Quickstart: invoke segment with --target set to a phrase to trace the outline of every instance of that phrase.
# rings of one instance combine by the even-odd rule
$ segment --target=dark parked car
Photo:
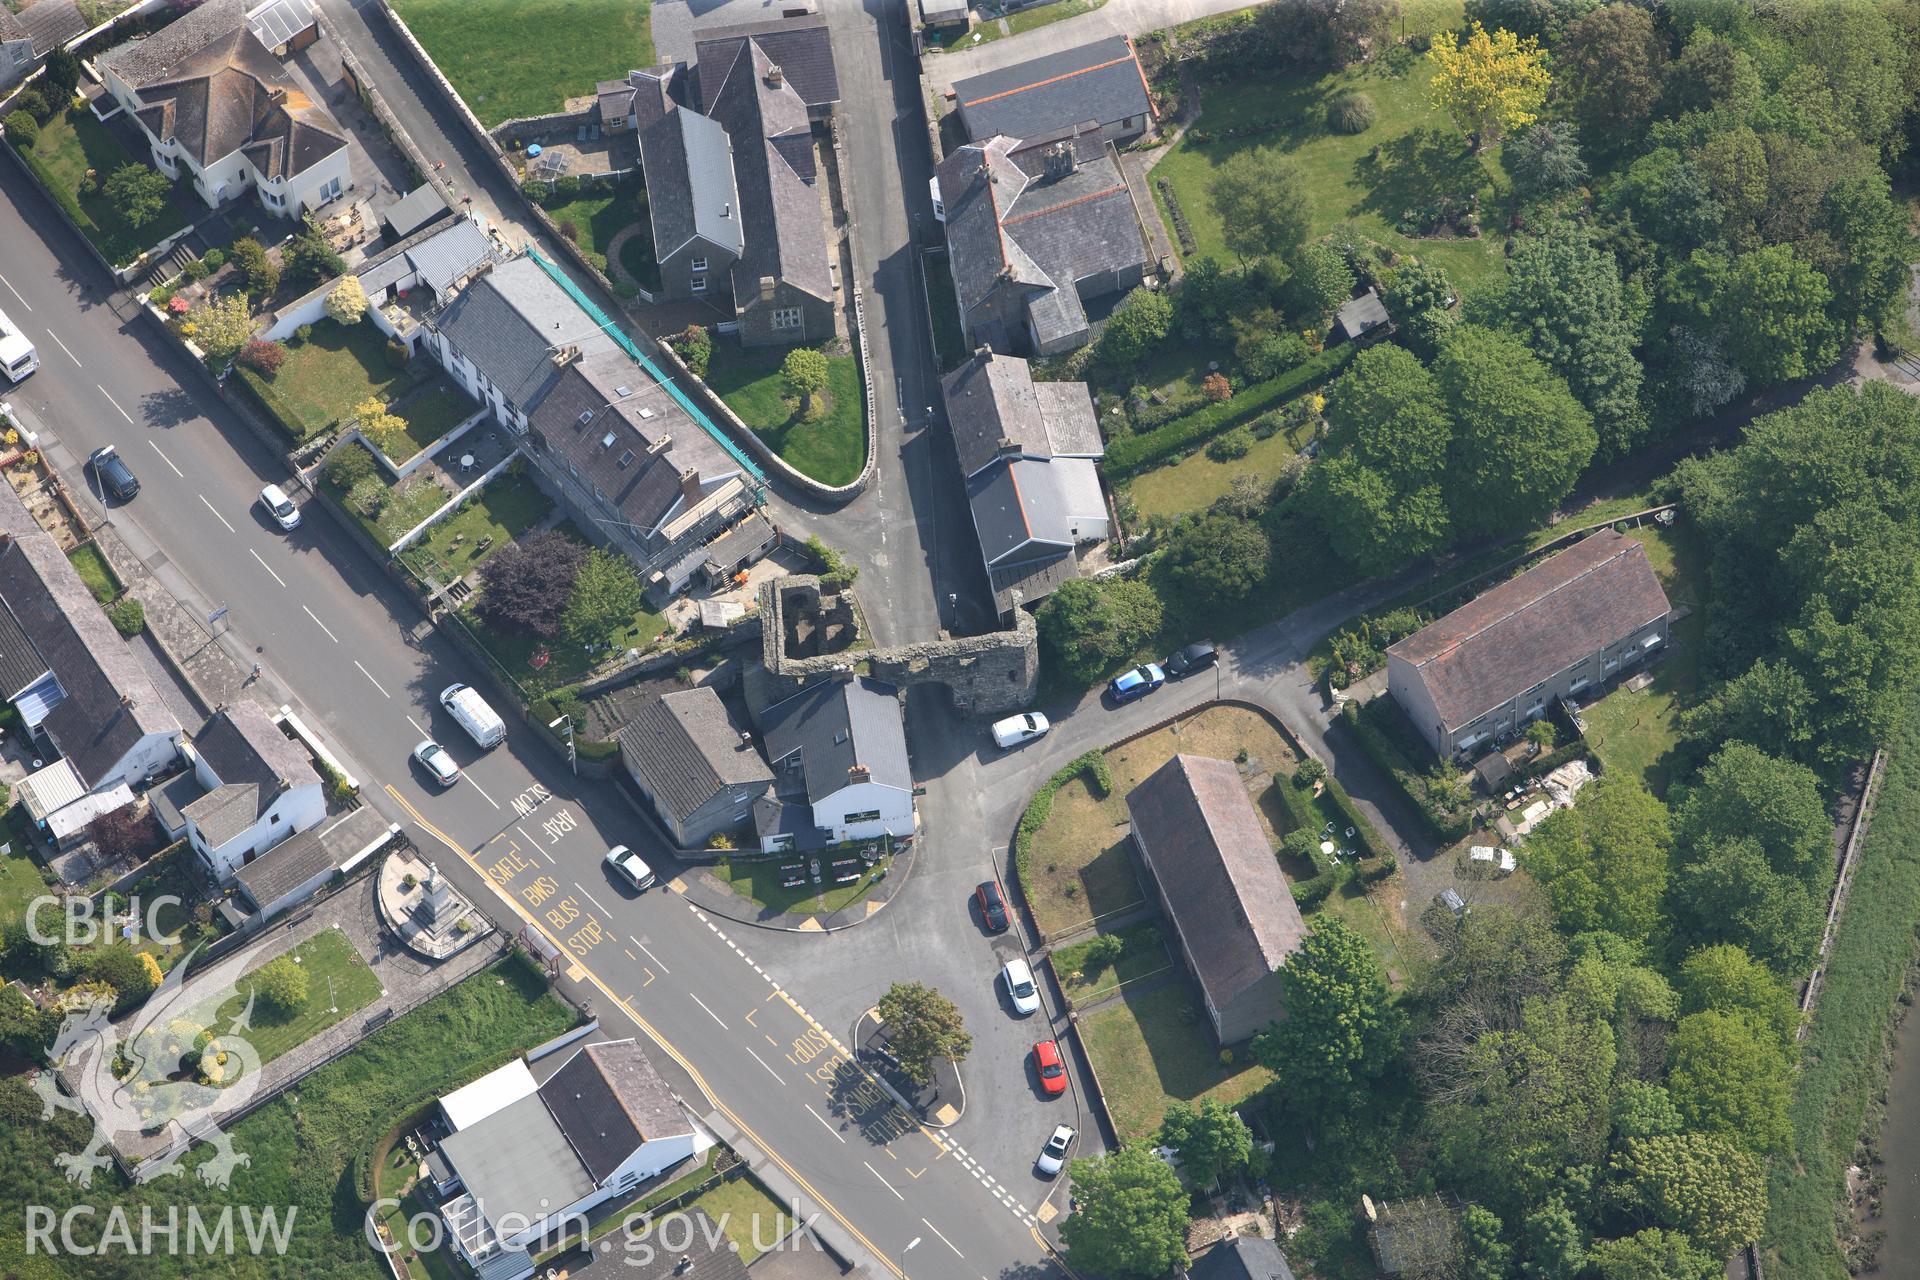
[[[1128,702],[1160,688],[1166,682],[1165,674],[1157,664],[1147,663],[1132,669],[1112,679],[1108,687],[1108,694],[1116,704]]]
[[[122,502],[130,500],[139,492],[140,482],[111,444],[95,450],[89,457],[89,465],[103,490]]]
[[[990,880],[979,884],[974,895],[984,923],[989,932],[997,933],[1005,931],[1009,924],[1006,906],[997,881]]]
[[[1206,642],[1198,642],[1188,645],[1167,657],[1162,665],[1169,678],[1179,679],[1213,666],[1218,662],[1218,655],[1214,646]]]

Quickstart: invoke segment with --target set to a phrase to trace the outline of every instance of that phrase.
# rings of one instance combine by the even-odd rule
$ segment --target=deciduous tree
[[[404,461],[413,451],[409,448],[405,420],[389,411],[386,404],[377,396],[369,396],[354,407],[350,425],[359,431],[362,437],[393,461]]]
[[[189,312],[180,331],[216,361],[230,359],[238,352],[251,335],[253,324],[245,295],[235,293],[206,300]]]
[[[343,277],[327,297],[324,304],[326,314],[338,323],[345,325],[357,324],[365,315],[369,304],[363,287],[357,276],[348,275]]]
[[[1738,1014],[1769,1030],[1783,1051],[1791,1047],[1801,1020],[1794,994],[1782,980],[1737,945],[1714,944],[1695,949],[1682,963],[1677,984],[1683,1013],[1691,1014],[1709,1010]]]
[[[1697,1248],[1683,1233],[1648,1227],[1627,1238],[1594,1241],[1588,1250],[1588,1263],[1598,1280],[1718,1280],[1725,1274],[1725,1262]]]
[[[1405,1026],[1403,1014],[1392,1004],[1379,961],[1364,938],[1338,917],[1319,917],[1299,950],[1289,957],[1282,971],[1287,1017],[1254,1038],[1254,1055],[1279,1077],[1286,1103],[1302,1116],[1342,1113],[1364,1104],[1369,1085],[1396,1068]]]
[[[1037,612],[1040,638],[1050,656],[1070,678],[1087,684],[1109,673],[1109,668],[1129,657],[1159,632],[1162,622],[1162,603],[1149,584],[1138,579],[1114,578],[1102,582],[1078,577],[1065,583],[1044,601]]]
[[[937,1061],[943,1059],[956,1063],[965,1059],[973,1044],[957,1006],[937,990],[916,982],[895,982],[877,1003],[877,1014],[887,1038],[887,1046],[908,1078],[922,1085],[932,1082]]]
[[[1222,605],[1245,599],[1266,580],[1272,547],[1264,530],[1257,523],[1223,514],[1209,514],[1184,522],[1170,538],[1166,558],[1166,571],[1184,599],[1202,607]]]
[[[1718,1135],[1758,1155],[1769,1155],[1783,1150],[1789,1138],[1787,1107],[1790,1096],[1787,1056],[1774,1031],[1742,1013],[1707,1010],[1682,1017],[1672,1039],[1668,1089],[1689,1130]]]
[[[129,163],[114,170],[106,179],[103,187],[104,193],[127,224],[137,229],[155,221],[165,205],[171,184],[165,174],[141,164]]]
[[[1605,775],[1584,789],[1575,807],[1551,815],[1529,839],[1532,872],[1544,884],[1561,926],[1571,933],[1603,928],[1632,941],[1646,942],[1660,926],[1662,901],[1668,880],[1672,841],[1667,809],[1633,775],[1615,771]]]
[[[1483,1206],[1475,1204],[1464,1208],[1459,1221],[1461,1263],[1465,1280],[1508,1280],[1512,1272],[1512,1247],[1503,1239],[1503,1226],[1499,1218]]]
[[[1449,113],[1463,132],[1470,135],[1477,150],[1500,136],[1533,122],[1544,104],[1551,80],[1539,42],[1499,28],[1491,32],[1473,22],[1464,40],[1451,30],[1434,34],[1427,58],[1434,71],[1428,90],[1434,106]]]
[[[1131,365],[1145,358],[1167,335],[1173,323],[1173,306],[1166,294],[1143,286],[1133,289],[1115,309],[1099,342],[1097,353],[1102,362],[1117,366]]]
[[[814,348],[796,347],[788,353],[782,365],[782,376],[789,393],[800,398],[799,417],[808,418],[815,416],[814,396],[826,388],[828,376],[828,362],[824,353]]]
[[[1758,1157],[1719,1137],[1690,1133],[1629,1141],[1610,1166],[1627,1199],[1651,1224],[1679,1230],[1705,1251],[1720,1259],[1759,1237],[1765,1222],[1767,1195],[1764,1167]]]
[[[1175,1173],[1144,1144],[1135,1143],[1099,1159],[1074,1159],[1069,1168],[1077,1206],[1060,1228],[1070,1261],[1078,1271],[1123,1280],[1151,1280],[1186,1262],[1185,1235],[1189,1223],[1188,1198]]]
[[[1590,137],[1611,152],[1639,139],[1660,98],[1667,61],[1666,43],[1648,10],[1624,3],[1614,3],[1585,15],[1570,25],[1555,51],[1556,86],[1571,99],[1575,119]]]
[[[1295,250],[1288,258],[1289,275],[1280,293],[1287,312],[1300,326],[1319,329],[1334,310],[1350,299],[1356,280],[1342,255],[1331,246],[1321,243],[1307,243]]]
[[[282,1020],[290,1019],[305,1010],[309,996],[309,980],[305,969],[290,956],[283,954],[263,966],[251,976],[251,993],[267,1016]]]
[[[503,631],[525,631],[544,639],[556,638],[577,575],[589,552],[585,545],[557,530],[547,530],[505,546],[483,561],[478,571],[482,589],[474,609],[490,626]]]
[[[160,830],[154,820],[150,809],[143,805],[130,803],[94,819],[88,826],[88,835],[107,859],[131,864],[139,861],[157,846]]]
[[[1569,490],[1595,452],[1598,442],[1590,416],[1560,379],[1514,337],[1475,326],[1456,326],[1443,343],[1432,373],[1455,429],[1446,474],[1454,523],[1461,531],[1493,533],[1540,524]]]
[[[1228,249],[1243,262],[1266,255],[1288,253],[1304,241],[1311,220],[1305,178],[1297,163],[1274,146],[1241,152],[1221,165],[1213,179],[1208,195],[1223,225],[1223,238]]]
[[[1232,1108],[1218,1099],[1203,1097],[1197,1108],[1180,1101],[1172,1102],[1164,1116],[1160,1133],[1161,1143],[1177,1152],[1183,1170],[1196,1186],[1204,1188],[1245,1169],[1253,1156],[1253,1134]]]
[[[644,590],[630,561],[626,557],[596,547],[589,552],[576,573],[572,590],[561,620],[562,634],[573,643],[594,646],[612,643],[615,636],[631,627],[645,603]]]

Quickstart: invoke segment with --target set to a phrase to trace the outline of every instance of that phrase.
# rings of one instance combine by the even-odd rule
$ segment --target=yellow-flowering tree
[[[235,293],[204,303],[193,310],[181,331],[217,362],[232,358],[251,335],[253,325],[245,294]]]
[[[1429,88],[1431,102],[1451,115],[1459,127],[1472,137],[1476,151],[1505,132],[1533,123],[1546,99],[1551,80],[1537,38],[1521,38],[1502,28],[1490,33],[1475,22],[1464,41],[1451,31],[1434,35],[1428,57],[1434,72]]]
[[[356,405],[350,425],[357,427],[363,437],[392,459],[403,459],[410,455],[404,448],[406,423],[399,417],[389,412],[385,403],[377,397],[369,397]]]

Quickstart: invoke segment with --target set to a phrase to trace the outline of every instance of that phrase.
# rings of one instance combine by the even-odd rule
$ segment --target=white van
[[[4,312],[0,312],[0,370],[10,382],[17,383],[36,370],[38,366],[37,353],[32,343],[20,328],[7,317]]]
[[[476,690],[463,684],[456,683],[446,688],[440,695],[440,702],[473,740],[483,749],[490,749],[500,744],[506,736],[506,724]]]

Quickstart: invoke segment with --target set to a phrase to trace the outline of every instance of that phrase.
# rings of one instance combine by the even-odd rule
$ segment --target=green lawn
[[[782,1210],[786,1208],[756,1180],[749,1175],[723,1184],[700,1196],[694,1203],[705,1211],[712,1220],[722,1226],[728,1239],[734,1244],[743,1265],[751,1264],[765,1251],[785,1238],[798,1224]]]
[[[1114,964],[1090,963],[1088,955],[1095,942],[1094,938],[1056,949],[1049,955],[1065,994],[1077,1006],[1112,993],[1127,984],[1167,969],[1174,963],[1156,922],[1141,922],[1115,931],[1110,935],[1121,939],[1125,950]]]
[[[829,356],[826,412],[809,421],[798,418],[796,401],[787,395],[780,368],[790,347],[745,348],[729,338],[715,340],[706,383],[789,464],[826,485],[842,485],[857,478],[865,464],[865,432],[861,382],[854,356]]]
[[[421,360],[398,368],[388,358],[388,338],[369,322],[345,327],[327,318],[315,324],[307,342],[288,343],[286,359],[279,371],[267,378],[244,366],[236,366],[239,376],[260,392],[269,407],[277,412],[297,443],[312,439],[350,416],[360,403],[372,396],[390,404],[418,382],[434,375],[430,365]],[[431,411],[441,402],[423,407]],[[468,413],[475,406],[467,400]]]
[[[616,1211],[589,1228],[586,1241],[590,1243],[623,1226],[630,1220],[645,1214],[657,1206],[685,1194],[713,1176],[715,1162],[721,1148],[715,1147],[709,1149],[703,1164],[682,1177],[656,1189],[624,1209]],[[554,1253],[560,1251],[557,1247],[548,1253],[539,1256],[536,1261],[543,1262]]]
[[[128,1186],[110,1174],[86,1191],[68,1182],[55,1162],[55,1154],[83,1151],[92,1123],[65,1111],[42,1123],[38,1103],[20,1077],[0,1079],[0,1104],[9,1120],[0,1126],[0,1194],[10,1204],[49,1205],[57,1216],[76,1204],[93,1209],[75,1220],[77,1235],[96,1245],[117,1208],[138,1225],[145,1207],[158,1222],[193,1203],[203,1212],[220,1204],[249,1205],[256,1216],[271,1205],[291,1230],[285,1250],[245,1248],[238,1213],[234,1225],[235,1248],[211,1269],[205,1257],[187,1251],[114,1249],[88,1259],[85,1273],[106,1280],[183,1280],[216,1272],[229,1280],[273,1280],[289,1276],[372,1276],[385,1274],[384,1264],[368,1247],[352,1168],[406,1115],[574,1025],[574,1011],[547,993],[546,983],[522,960],[494,966],[375,1031],[352,1051],[229,1128],[234,1150],[249,1157],[225,1191],[212,1191],[194,1174],[215,1152],[200,1145],[181,1162],[187,1175]],[[0,1255],[0,1272],[15,1269],[15,1259]]]
[[[401,556],[412,565],[447,582],[478,567],[485,558],[510,543],[552,511],[553,503],[517,463],[443,518]]]
[[[245,1034],[264,1064],[359,1011],[381,995],[381,982],[342,931],[329,927],[288,953],[296,959],[309,978],[307,1007],[288,1018],[267,1014],[259,1005],[255,1007],[250,1029]],[[225,1028],[241,1013],[254,989],[250,974],[237,982],[236,991],[208,1022],[217,1030]]]
[[[597,81],[623,78],[629,69],[649,67],[656,61],[650,30],[649,0],[490,0],[479,16],[471,0],[395,0],[394,7],[472,110],[489,127],[510,119],[560,111],[567,97],[592,94]]]
[[[68,552],[68,559],[99,603],[105,605],[117,598],[121,589],[119,581],[113,573],[104,556],[94,544],[87,543],[75,547]]]
[[[550,203],[543,206],[556,223],[571,223],[577,232],[574,242],[583,252],[603,254],[618,232],[628,225],[647,225],[647,206],[644,188],[632,182],[614,185],[596,182],[571,201]]]
[[[405,434],[415,447],[415,453],[433,444],[480,409],[481,405],[465,394],[449,379],[442,377],[421,389],[407,394],[391,410],[405,422]]]
[[[86,171],[93,168],[102,180],[127,163],[146,165],[146,158],[134,156],[85,108],[55,116],[43,128],[30,154],[37,172],[52,186],[89,239],[112,262],[120,266],[133,261],[139,254],[188,225],[170,201],[152,222],[137,228],[129,225],[112,200],[103,193],[81,194],[79,188]]]
[[[1010,35],[1018,35],[1061,20],[1091,12],[1101,7],[1107,0],[1054,0],[1050,3],[1030,6],[1007,16],[1005,23],[1008,29],[1002,32],[1000,20],[991,19],[973,28],[972,33],[951,42],[963,47],[976,43],[985,43]],[[972,36],[976,32],[980,37],[979,41],[973,41]]]
[[[552,692],[577,682],[610,655],[606,648],[592,654],[561,639],[549,641],[525,632],[503,632],[495,630],[470,609],[460,613],[481,645],[532,695]],[[619,649],[636,648],[646,651],[668,627],[661,615],[644,606],[635,616],[634,621],[612,640]],[[536,667],[535,658],[544,652],[546,661]]]
[[[4,854],[0,854],[0,930],[23,917],[27,907],[33,899],[49,892],[39,866],[29,855],[27,845],[16,824],[25,816],[17,805],[8,811],[6,823],[0,834],[11,848]]]
[[[1670,650],[1652,667],[1653,682],[1639,692],[1618,688],[1586,711],[1586,738],[1605,769],[1637,773],[1655,795],[1663,795],[1672,779],[1672,753],[1679,740],[1679,713],[1690,703],[1699,685],[1699,669],[1705,637],[1706,557],[1696,534],[1689,528],[1648,526],[1629,535],[1647,545],[1649,559],[1674,606],[1689,605],[1693,611],[1671,627]]]
[[[1276,433],[1265,440],[1258,440],[1244,457],[1223,462],[1208,457],[1203,447],[1179,463],[1150,470],[1132,479],[1127,486],[1141,516],[1165,515],[1173,516],[1206,509],[1230,491],[1237,476],[1251,475],[1269,489],[1299,450],[1287,433]]]
[[[776,911],[800,913],[832,913],[860,900],[880,878],[888,863],[884,860],[863,871],[859,879],[843,886],[829,883],[823,888],[809,884],[792,889],[782,887],[780,865],[818,855],[825,864],[852,854],[831,854],[778,856],[717,862],[710,868],[714,875],[738,893],[759,905]],[[823,864],[823,871],[830,877],[831,867]]]
[[[1383,62],[1326,75],[1291,71],[1255,74],[1228,84],[1209,83],[1202,90],[1202,111],[1193,128],[1203,135],[1273,122],[1277,128],[1233,139],[1200,140],[1191,132],[1153,167],[1156,198],[1165,201],[1156,180],[1167,178],[1194,233],[1198,253],[1230,261],[1208,193],[1217,168],[1242,151],[1276,147],[1296,159],[1306,179],[1313,235],[1323,234],[1339,223],[1352,220],[1366,235],[1443,267],[1458,285],[1467,286],[1503,270],[1504,183],[1495,148],[1477,157],[1467,154],[1465,141],[1449,119],[1426,102],[1429,73],[1421,60],[1406,75],[1396,76]],[[1431,206],[1436,195],[1465,195],[1478,191],[1485,234],[1477,239],[1408,239],[1394,229],[1404,211]],[[1360,135],[1333,134],[1325,125],[1326,104],[1346,91],[1367,93],[1379,111],[1375,125]]]
[[[639,230],[622,244],[619,254],[620,265],[643,287],[656,295],[664,289],[659,272],[651,224],[643,219],[638,224]]]
[[[437,482],[415,473],[403,488],[391,482],[384,470],[376,470],[373,476],[357,485],[353,491],[343,490],[323,473],[322,485],[334,496],[372,539],[383,547],[387,547],[450,499],[452,495]]]
[[[1267,1086],[1274,1078],[1265,1069],[1253,1064],[1243,1049],[1231,1064],[1223,1064],[1211,1038],[1204,1012],[1195,1002],[1184,979],[1137,995],[1131,994],[1080,1019],[1077,1026],[1122,1141],[1154,1132],[1172,1101],[1193,1102],[1204,1096],[1235,1104]]]

